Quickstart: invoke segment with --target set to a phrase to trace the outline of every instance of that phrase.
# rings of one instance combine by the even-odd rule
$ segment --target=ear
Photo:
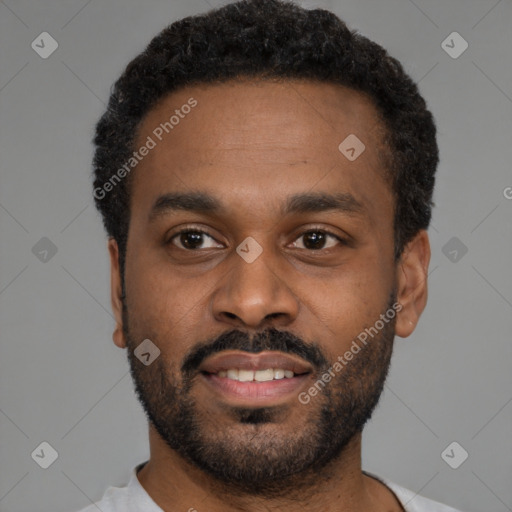
[[[427,285],[428,269],[431,253],[428,235],[425,230],[420,230],[416,236],[406,245],[397,266],[397,300],[402,305],[402,309],[398,312],[395,330],[396,335],[404,338],[409,336],[413,332],[426,305],[428,292]]]
[[[110,256],[111,270],[111,302],[116,324],[112,337],[114,342],[118,347],[123,348],[127,346],[123,331],[122,308],[122,289],[119,262],[119,251],[117,243],[114,238],[109,238],[108,243],[108,248]]]

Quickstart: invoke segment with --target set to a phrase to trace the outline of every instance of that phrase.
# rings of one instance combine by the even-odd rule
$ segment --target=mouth
[[[225,378],[242,382],[264,382],[274,380],[279,380],[285,378],[292,378],[296,375],[293,371],[280,368],[270,368],[258,370],[248,370],[240,368],[231,368],[227,370],[221,370],[215,375]]]
[[[264,352],[257,354],[249,354],[241,352],[224,352],[207,359],[199,368],[202,379],[213,392],[224,401],[235,402],[239,405],[266,405],[291,398],[294,392],[298,393],[313,370],[310,364],[298,357],[277,352]]]

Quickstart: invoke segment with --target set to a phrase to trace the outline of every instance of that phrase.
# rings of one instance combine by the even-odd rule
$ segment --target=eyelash
[[[300,233],[295,239],[296,240],[307,234],[312,233],[321,233],[326,234],[333,237],[342,245],[348,245],[348,241],[344,239],[327,229],[319,227],[314,227]],[[206,231],[196,228],[186,226],[174,234],[166,243],[166,245],[172,244],[172,242],[175,238],[184,233],[189,233],[204,234],[216,241],[215,238]],[[318,252],[329,250],[334,248],[330,247],[326,249],[309,249],[309,251]],[[179,249],[190,252],[197,252],[201,250],[201,249],[192,250],[175,246]]]

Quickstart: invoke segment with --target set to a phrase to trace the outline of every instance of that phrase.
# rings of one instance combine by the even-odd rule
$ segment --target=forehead
[[[385,180],[383,126],[371,101],[361,93],[333,84],[302,81],[273,82],[265,81],[234,81],[221,84],[191,86],[169,94],[150,111],[139,127],[135,147],[139,148],[151,138],[155,145],[137,165],[131,187],[131,212],[148,213],[159,195],[171,192],[204,191],[238,205],[251,204],[253,212],[267,208],[272,204],[279,208],[279,198],[308,191],[349,193],[380,215],[392,196]],[[338,146],[345,140],[358,144],[355,151],[365,150],[354,160],[348,159]]]

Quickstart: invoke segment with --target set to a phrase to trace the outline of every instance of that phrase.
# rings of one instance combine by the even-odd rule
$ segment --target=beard
[[[271,328],[252,336],[239,330],[228,331],[216,338],[194,345],[184,358],[181,367],[167,362],[161,354],[147,367],[133,355],[139,339],[131,334],[128,323],[128,313],[123,299],[123,329],[127,342],[127,353],[136,393],[148,419],[164,442],[184,460],[214,478],[217,485],[232,493],[268,497],[278,497],[300,489],[304,492],[318,486],[319,477],[329,478],[333,462],[338,460],[351,440],[361,433],[365,424],[370,418],[380,398],[389,368],[395,331],[396,316],[390,320],[321,390],[306,404],[291,401],[283,405],[260,407],[239,407],[223,404],[214,409],[207,403],[201,407],[194,393],[194,381],[199,376],[198,367],[208,356],[224,350],[238,350],[255,353],[265,350],[274,350],[297,355],[309,362],[314,369],[311,386],[332,366],[317,343],[307,343],[293,334]],[[396,292],[392,292],[385,312],[396,302]],[[291,416],[295,419],[293,426],[286,422]],[[157,337],[150,338],[162,347]]]

